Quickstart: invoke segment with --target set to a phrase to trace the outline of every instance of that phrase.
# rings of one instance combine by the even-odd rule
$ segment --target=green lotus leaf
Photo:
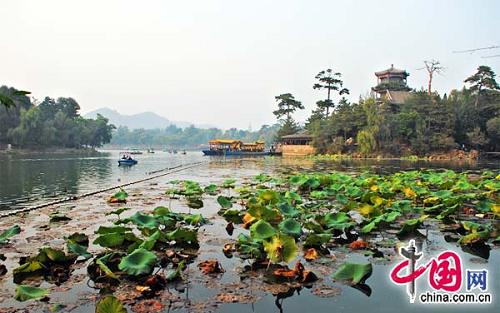
[[[372,267],[371,263],[366,264],[352,263],[347,262],[342,264],[335,274],[332,277],[337,280],[341,280],[348,281],[353,284],[364,283],[368,277],[372,274]]]
[[[122,259],[118,266],[119,269],[126,272],[127,274],[135,276],[150,274],[153,269],[156,262],[157,258],[155,254],[147,250],[142,248],[138,248],[133,252]]]
[[[118,247],[122,245],[123,245],[125,238],[125,234],[123,233],[107,233],[98,237],[94,240],[93,244],[97,244],[103,247],[112,248]]]
[[[253,241],[250,237],[242,233],[238,235],[238,240],[236,244],[236,248],[239,254],[240,258],[245,259],[252,258],[256,259],[259,259],[263,257],[262,246],[260,242]]]
[[[263,242],[264,248],[270,261],[276,263],[283,262],[288,263],[296,257],[298,252],[298,248],[295,242],[294,238],[286,235],[279,234],[272,237],[270,239]]]
[[[142,242],[139,246],[139,248],[143,248],[144,249],[149,250],[153,249],[154,245],[155,245],[157,240],[160,238],[161,232],[158,230]]]
[[[163,217],[168,215],[172,211],[168,208],[163,206],[157,206],[153,211],[153,215],[156,216],[161,216]]]
[[[33,287],[26,285],[18,285],[15,290],[15,300],[23,302],[29,300],[35,299],[39,299],[47,296],[49,293],[48,289],[43,288]]]
[[[272,190],[268,189],[265,190],[259,193],[258,198],[267,204],[270,203],[276,203],[278,200],[278,193]]]
[[[373,220],[371,222],[365,225],[361,228],[361,232],[364,233],[368,233],[372,231],[372,230],[376,228],[377,223]]]
[[[197,231],[183,228],[180,228],[180,227],[175,230],[166,234],[166,238],[170,241],[176,241],[176,243],[182,243],[186,242],[191,243],[197,243]]]
[[[429,216],[426,215],[420,216],[422,217],[406,220],[403,225],[399,232],[397,234],[398,237],[403,237],[411,235],[416,233],[424,220]]]
[[[56,212],[49,215],[49,221],[50,223],[54,222],[58,222],[71,220],[71,218],[61,213],[57,212]]]
[[[99,234],[120,233],[122,234],[126,232],[131,231],[131,229],[127,227],[119,226],[113,226],[109,227],[105,226],[100,226],[98,230],[94,233]]]
[[[299,223],[293,219],[289,218],[282,221],[278,226],[279,230],[284,233],[295,237],[299,237],[301,235],[302,231],[300,223]]]
[[[119,280],[118,276],[111,271],[111,269],[107,266],[105,262],[109,256],[109,254],[108,254],[104,256],[95,260],[95,262],[104,273],[107,277],[117,280]]]
[[[207,185],[204,189],[204,192],[210,195],[216,195],[217,193],[217,187],[218,189],[217,185],[213,184],[209,184],[211,185]]]
[[[128,194],[125,190],[121,189],[120,190],[120,191],[114,194],[113,197],[121,201],[123,201],[127,199],[128,195]]]
[[[401,215],[401,213],[397,211],[394,211],[384,214],[384,220],[389,223],[393,222],[395,219]]]
[[[108,295],[98,301],[96,307],[95,313],[127,313],[126,309],[120,301],[115,297],[111,295]]]
[[[157,219],[153,216],[148,214],[144,214],[140,212],[136,212],[135,214],[131,216],[128,220],[130,221],[139,227],[156,228],[159,224]]]
[[[71,257],[66,255],[62,250],[50,248],[51,247],[45,247],[40,249],[39,256],[38,254],[37,259],[44,263],[45,260],[49,260],[56,263],[63,263],[67,262],[72,261],[75,259]]]
[[[262,205],[261,203],[256,203],[254,198],[254,200],[249,201],[247,204],[248,209],[247,212],[249,214],[257,219],[262,219],[267,221],[271,221],[277,219],[280,215],[279,211],[270,208],[270,207]]]
[[[319,247],[327,243],[331,240],[332,236],[332,234],[328,233],[324,233],[318,234],[310,233],[312,234],[308,234],[304,243],[304,246],[309,247]]]
[[[187,215],[183,215],[183,220],[188,224],[192,226],[199,226],[203,225],[207,223],[206,219],[200,214],[185,214]]]
[[[65,239],[68,241],[69,241],[80,244],[80,245],[87,246],[89,245],[89,241],[88,236],[82,233],[81,233],[76,232]]]
[[[297,209],[290,204],[286,202],[285,202],[278,204],[278,208],[282,215],[289,217],[296,217],[301,214],[300,213]]]
[[[76,242],[68,241],[67,244],[67,248],[69,253],[72,253],[85,258],[86,259],[88,259],[92,257],[92,254],[87,251],[87,247],[77,243]]]
[[[188,197],[187,199],[187,203],[188,207],[192,208],[193,209],[199,209],[203,207],[204,205],[204,204],[201,198],[195,197]]]
[[[218,196],[217,198],[217,202],[219,203],[222,208],[229,209],[232,207],[232,203],[230,199],[228,197],[222,196]]]
[[[272,226],[267,222],[263,220],[260,220],[255,223],[251,225],[250,230],[251,238],[257,240],[263,240],[269,238],[273,236],[277,233],[273,226]]]
[[[226,221],[230,221],[237,224],[242,223],[242,220],[241,211],[236,209],[229,209],[225,210],[222,210],[218,212]]]
[[[491,232],[488,230],[483,230],[485,231],[473,232],[471,233],[461,237],[458,242],[461,245],[468,245],[481,243],[489,239]]]
[[[224,180],[221,186],[223,188],[234,188],[235,186],[236,180],[234,179],[228,179]]]
[[[9,238],[20,233],[21,231],[21,229],[19,225],[15,225],[5,230],[0,234],[0,244],[6,243]]]
[[[28,274],[37,272],[43,269],[44,269],[44,265],[39,261],[35,260],[30,260],[25,263],[14,269],[13,272],[14,276],[18,275],[19,274]]]
[[[351,218],[344,212],[341,212],[337,213],[329,213],[324,216],[323,221],[324,225],[328,228],[332,229],[343,230],[352,226],[353,226],[353,222],[351,222]]]
[[[132,208],[128,208],[124,207],[125,208],[121,208],[105,213],[106,216],[111,215],[118,215],[118,216],[122,213],[126,211],[131,209]]]

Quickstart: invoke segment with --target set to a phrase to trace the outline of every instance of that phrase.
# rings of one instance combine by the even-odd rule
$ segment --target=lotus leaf
[[[15,290],[15,299],[22,302],[29,300],[35,299],[39,299],[47,296],[49,293],[47,289],[29,286],[27,285],[18,285]]]
[[[127,313],[127,311],[121,302],[115,297],[111,295],[107,296],[106,296],[98,301],[96,307],[95,313]]]
[[[293,237],[281,234],[279,234],[272,237],[268,240],[264,241],[263,245],[268,257],[270,261],[276,263],[283,262],[288,263],[296,257],[298,253],[298,248]]]
[[[135,276],[150,274],[153,269],[156,262],[157,258],[155,254],[147,250],[142,248],[138,248],[128,255],[122,259],[118,266],[119,269],[126,272],[127,274]]]
[[[251,238],[257,240],[263,240],[271,237],[275,235],[276,231],[273,226],[272,226],[267,222],[263,220],[260,220],[250,226],[250,230]]]
[[[337,280],[342,280],[349,281],[353,284],[364,283],[365,280],[371,275],[372,271],[372,267],[371,263],[366,264],[352,263],[346,263],[342,264],[335,274],[332,277]]]
[[[15,225],[5,230],[0,234],[0,244],[6,243],[9,238],[20,233],[21,231],[21,227],[20,229],[19,225]]]

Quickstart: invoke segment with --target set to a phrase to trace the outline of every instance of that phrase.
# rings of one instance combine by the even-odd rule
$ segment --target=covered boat
[[[258,141],[251,143],[245,143],[239,140],[227,139],[215,139],[209,141],[209,149],[203,150],[204,155],[221,156],[254,156],[267,155],[270,153],[265,151],[265,143],[262,141]]]
[[[119,166],[124,165],[134,165],[138,163],[138,161],[132,158],[131,153],[127,152],[121,152],[119,153],[120,157],[118,161]]]

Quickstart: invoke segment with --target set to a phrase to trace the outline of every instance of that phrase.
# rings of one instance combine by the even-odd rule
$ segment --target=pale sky
[[[351,90],[350,100],[357,101],[360,95],[366,95],[376,82],[373,72],[385,69],[393,64],[410,72],[409,86],[419,89],[426,84],[426,71],[418,71],[425,59],[438,59],[446,68],[444,75],[436,77],[434,85],[441,94],[453,88],[461,88],[463,80],[481,64],[490,65],[500,76],[500,58],[481,58],[485,56],[500,54],[500,49],[461,54],[451,53],[456,50],[500,45],[500,0],[455,1],[431,0],[364,1],[266,0],[133,1],[1,0],[0,5],[0,84],[31,91],[36,98],[66,96],[74,97],[79,103],[83,113],[102,107],[109,107],[125,114],[152,111],[169,119],[212,124],[223,128],[236,127],[257,129],[261,125],[276,122],[272,112],[275,108],[274,96],[289,92],[304,103],[306,109],[294,115],[299,121],[305,120],[317,101],[325,97],[324,93],[313,89],[314,77],[320,70],[331,68],[342,73],[346,87]]]

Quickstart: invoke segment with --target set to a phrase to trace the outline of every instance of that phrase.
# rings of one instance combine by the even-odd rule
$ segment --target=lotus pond
[[[312,310],[319,312],[381,312],[462,311],[497,312],[496,298],[492,304],[439,306],[409,304],[404,287],[393,285],[389,280],[389,269],[401,258],[396,251],[410,239],[415,239],[418,249],[428,256],[449,249],[459,253],[465,266],[487,268],[490,273],[488,287],[494,297],[500,288],[498,265],[499,259],[500,172],[496,170],[416,169],[403,171],[376,169],[335,171],[330,163],[288,162],[270,159],[212,161],[202,166],[103,195],[98,195],[67,204],[0,219],[0,312],[288,312],[304,312]]]

